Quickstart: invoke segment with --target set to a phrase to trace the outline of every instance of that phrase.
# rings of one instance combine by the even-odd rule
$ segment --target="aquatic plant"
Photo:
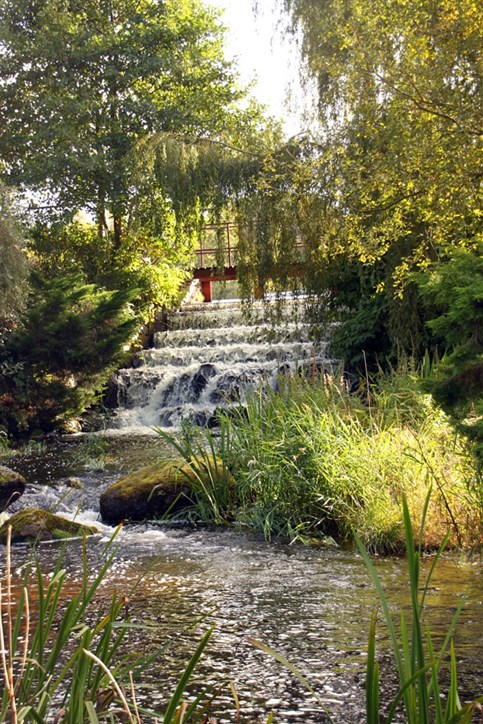
[[[195,506],[197,515],[202,521],[220,524],[232,518],[234,508],[236,504],[236,493],[233,478],[226,463],[230,447],[230,427],[226,420],[222,420],[220,429],[216,437],[209,431],[187,423],[183,424],[181,437],[170,433],[160,428],[154,428],[157,434],[177,451],[189,466],[191,475],[187,476],[193,495],[193,502]]]
[[[92,433],[88,433],[83,436],[80,444],[76,449],[72,456],[72,461],[74,465],[83,467],[88,470],[103,470],[110,461],[109,448],[109,442],[101,436]]]
[[[418,540],[414,540],[411,518],[405,496],[402,502],[407,555],[410,602],[409,623],[401,610],[398,633],[391,613],[389,603],[374,566],[364,546],[356,536],[356,541],[359,551],[365,562],[376,590],[389,636],[399,683],[399,690],[387,709],[383,720],[389,724],[394,721],[402,703],[407,724],[448,724],[458,722],[471,722],[476,711],[481,711],[482,697],[462,706],[458,695],[457,668],[453,637],[458,619],[465,602],[464,596],[457,606],[439,651],[435,650],[434,641],[429,624],[424,621],[425,601],[436,565],[448,541],[449,533],[444,539],[435,556],[425,581],[421,581],[420,563],[423,547],[424,529],[431,494],[430,490],[425,501],[420,524]],[[376,637],[377,609],[373,614],[370,627],[366,679],[366,702],[367,724],[379,724],[381,718],[379,668],[376,658]],[[447,660],[448,648],[450,652],[450,683],[444,711],[440,679],[441,671]]]
[[[33,438],[14,447],[5,432],[0,432],[0,455],[6,459],[18,457],[42,455],[47,450],[47,444],[45,440]]]
[[[1,430],[0,431],[0,455],[6,454],[9,450],[9,446],[8,437],[5,431]]]

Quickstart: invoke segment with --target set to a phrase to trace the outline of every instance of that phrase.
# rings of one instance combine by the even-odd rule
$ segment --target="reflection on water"
[[[325,721],[319,707],[290,672],[246,641],[250,635],[274,647],[298,667],[326,703],[326,707],[337,722],[347,724],[364,721],[364,681],[365,653],[369,618],[376,601],[365,566],[354,551],[268,544],[242,532],[199,529],[189,530],[138,525],[124,527],[119,537],[119,551],[104,590],[128,595],[131,621],[148,625],[148,631],[136,630],[128,649],[151,652],[168,639],[174,643],[144,678],[139,690],[141,703],[160,708],[173,688],[173,684],[206,629],[214,625],[215,631],[195,675],[192,694],[208,685],[233,680],[240,696],[243,724],[265,722],[269,711],[273,711],[278,723]],[[483,688],[482,577],[481,563],[450,556],[439,563],[427,601],[427,614],[437,638],[441,638],[463,591],[469,596],[455,638],[459,667],[461,692],[466,699],[480,694]],[[48,473],[42,473],[42,462],[11,460],[10,467],[32,466],[37,482],[23,498],[22,505],[45,500],[51,505],[73,509],[87,502],[89,520],[98,516],[97,498],[105,483],[143,461],[149,462],[161,452],[152,438],[112,443],[117,463],[97,471],[71,467],[77,441],[48,459]],[[382,558],[375,561],[395,612],[409,604],[404,559]],[[216,712],[222,722],[235,722],[235,706],[226,685],[217,699]],[[84,483],[84,491],[72,491],[72,501],[62,501],[66,475],[78,474]],[[390,660],[382,623],[379,632],[383,683],[387,682]],[[74,577],[79,566],[79,543],[67,547],[66,564]],[[94,574],[103,544],[98,537],[89,542],[90,571]],[[43,545],[38,554],[46,570],[53,567],[57,546]],[[21,546],[14,551],[16,567],[29,555]],[[198,619],[203,619],[195,630],[188,628]]]

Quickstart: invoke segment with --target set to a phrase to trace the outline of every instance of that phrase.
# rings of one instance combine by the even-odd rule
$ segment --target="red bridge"
[[[212,283],[216,281],[232,281],[237,279],[236,256],[236,249],[238,241],[238,229],[235,223],[226,222],[218,225],[206,225],[204,237],[200,241],[199,247],[195,252],[195,260],[193,278],[200,280],[203,297],[205,302],[212,302]]]
[[[212,283],[218,281],[232,281],[237,279],[237,264],[238,224],[230,222],[225,222],[220,224],[206,226],[198,248],[194,253],[194,261],[193,278],[200,280],[202,294],[205,302],[212,302]],[[297,258],[290,266],[290,276],[300,276],[304,254],[304,244],[297,241],[294,246]],[[263,296],[263,290],[259,294]]]

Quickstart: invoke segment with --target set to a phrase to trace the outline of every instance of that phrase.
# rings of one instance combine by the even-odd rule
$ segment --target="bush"
[[[480,465],[483,469],[483,243],[474,251],[456,250],[449,260],[434,265],[428,275],[420,276],[419,281],[424,299],[433,307],[433,318],[428,324],[441,343],[445,352],[440,362],[433,366],[432,374],[426,387],[452,420],[456,427],[472,441]]]
[[[132,338],[137,322],[130,310],[129,303],[135,293],[132,289],[110,292],[100,290],[84,283],[79,275],[70,275],[45,282],[39,278],[34,279],[34,288],[22,321],[15,330],[5,335],[0,346],[0,422],[12,435],[35,430],[50,431],[77,416],[93,403],[107,382],[110,374],[126,355],[122,347]]]

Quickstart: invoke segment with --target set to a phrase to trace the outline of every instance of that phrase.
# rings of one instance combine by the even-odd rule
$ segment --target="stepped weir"
[[[280,374],[290,371],[305,370],[315,365],[318,370],[331,368],[331,361],[327,354],[327,340],[312,340],[309,325],[303,321],[301,306],[297,299],[284,304],[279,322],[275,325],[266,321],[268,303],[256,303],[245,309],[239,301],[185,306],[169,318],[169,331],[155,333],[153,347],[137,355],[133,366],[119,371],[116,380],[118,406],[111,426],[118,429],[139,429],[157,426],[168,427],[179,426],[182,420],[188,419],[199,425],[212,425],[217,408],[234,401],[243,401],[248,391],[260,385],[274,387]]]

